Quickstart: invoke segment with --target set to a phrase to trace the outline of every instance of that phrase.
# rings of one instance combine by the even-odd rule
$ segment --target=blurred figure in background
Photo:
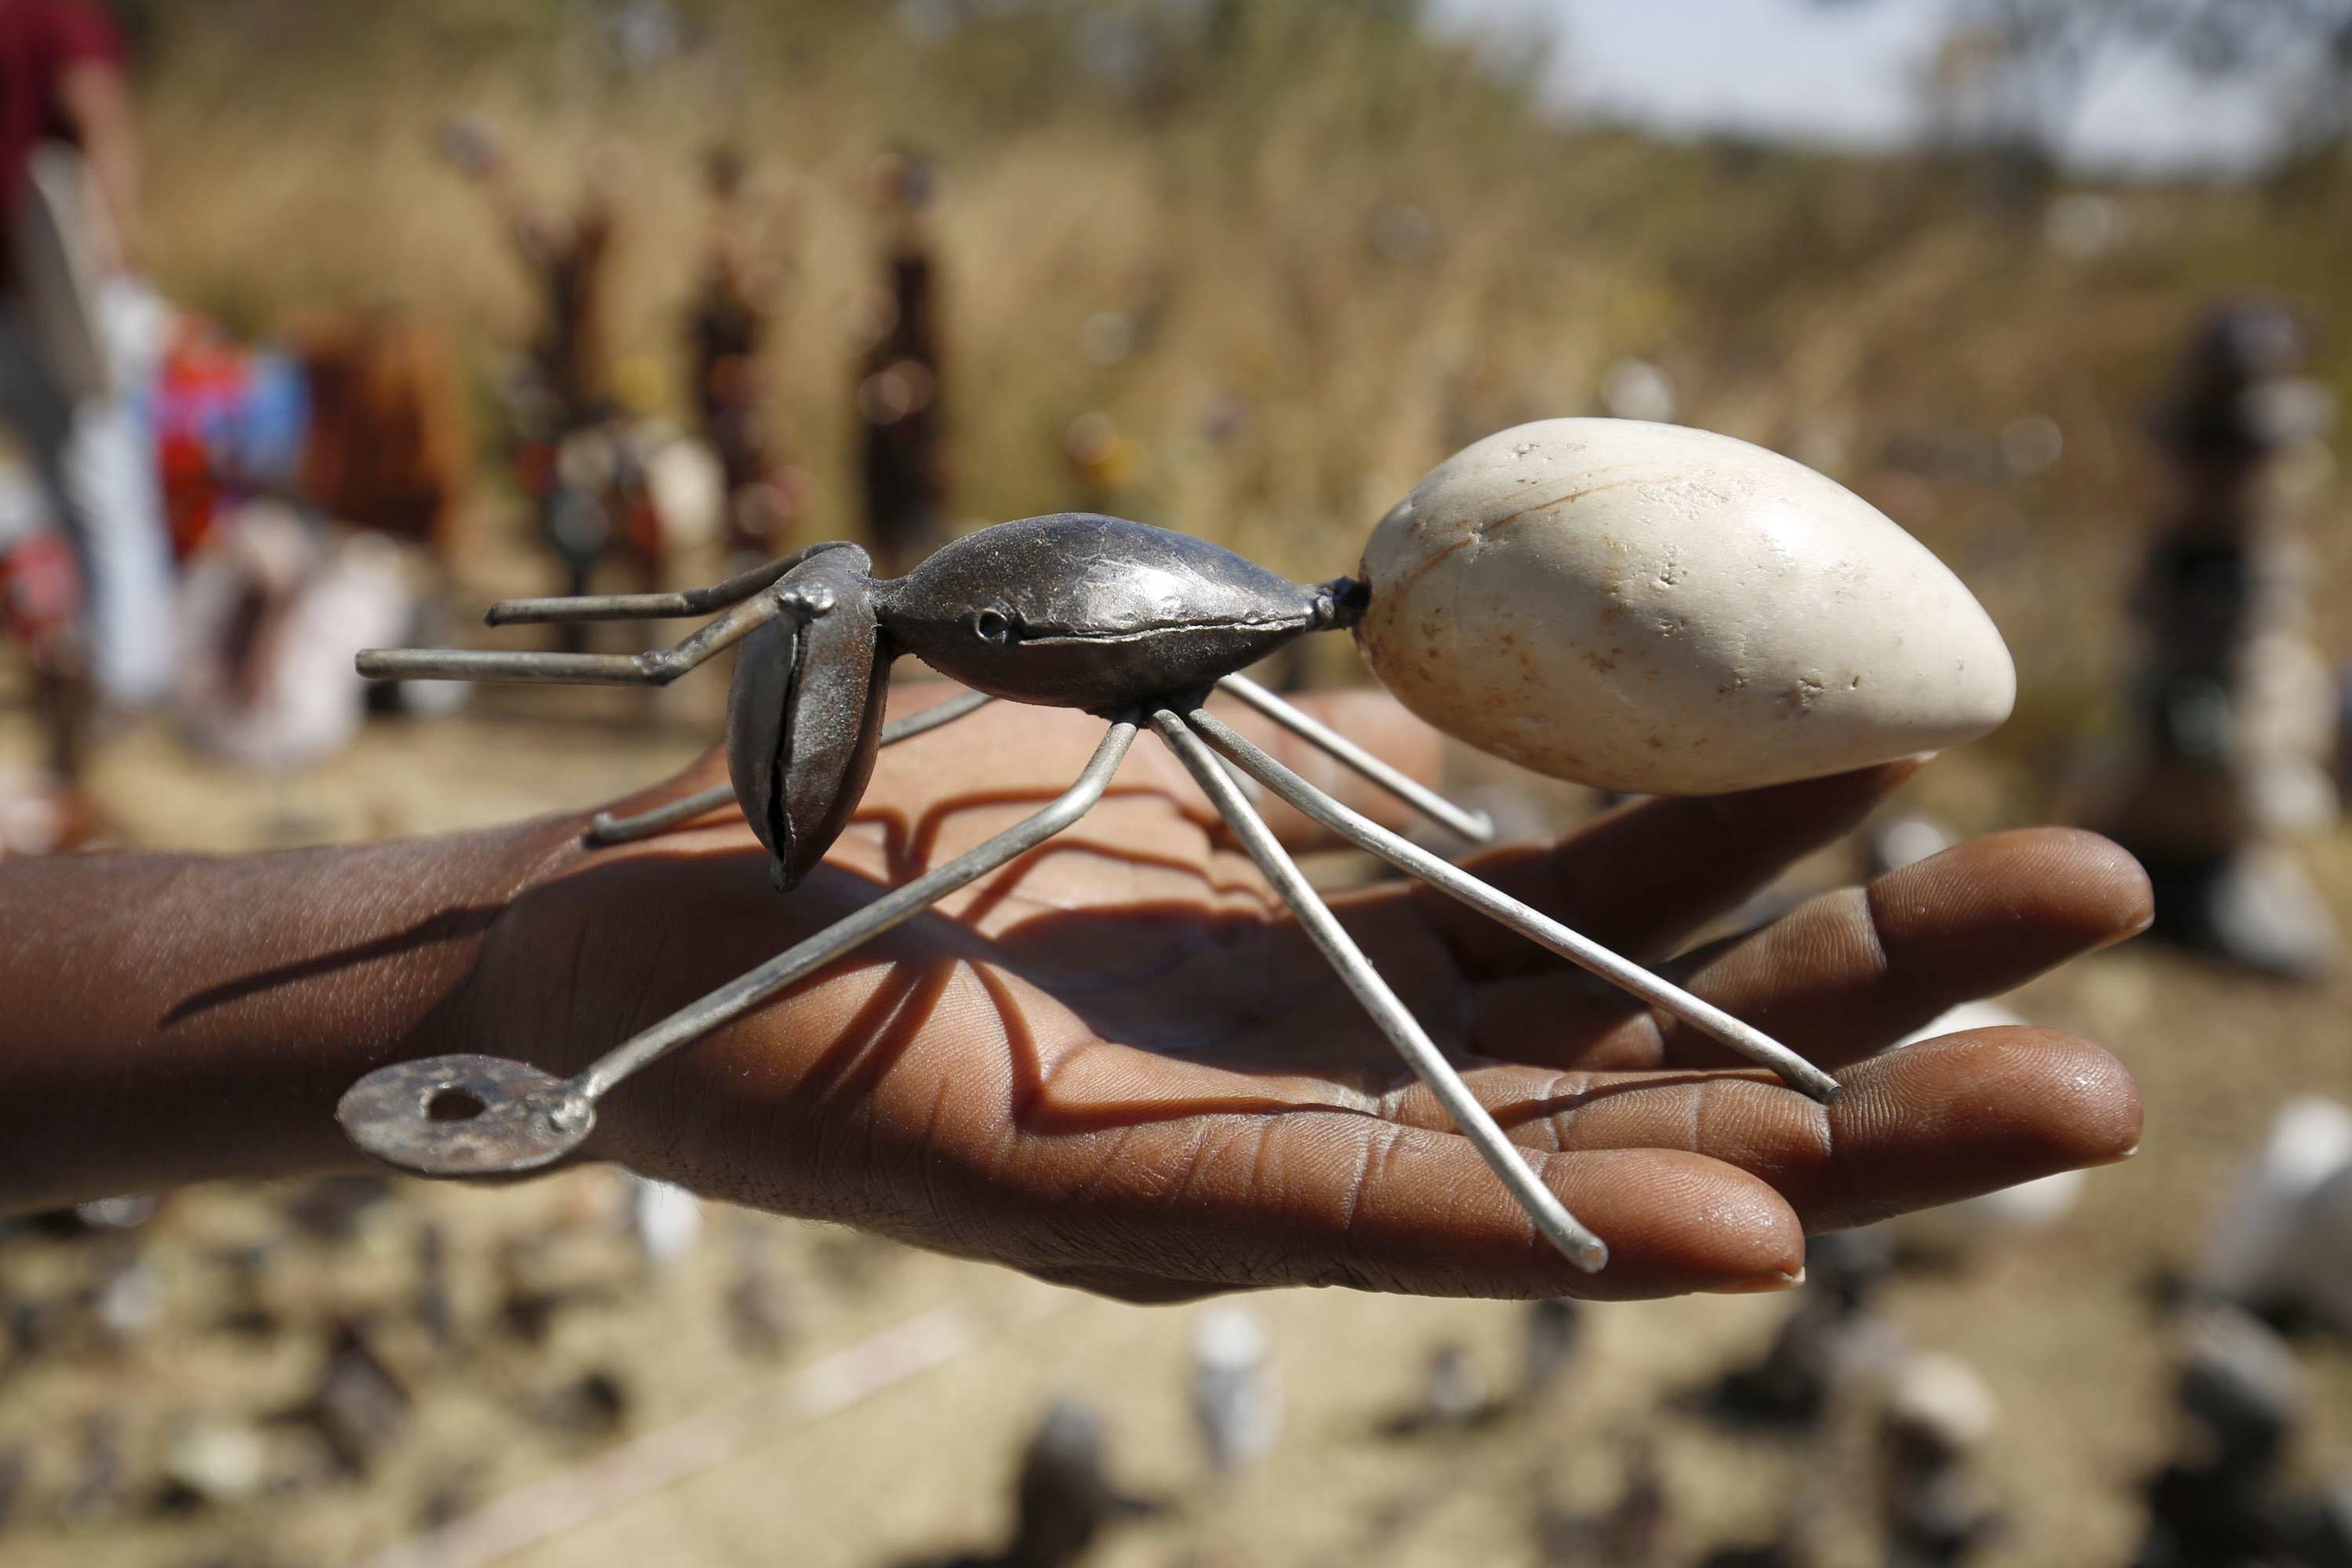
[[[2137,768],[2106,830],[2141,859],[2155,884],[2156,929],[2174,941],[2273,974],[2309,978],[2334,963],[2339,935],[2289,844],[2334,820],[2337,797],[2326,768],[2335,744],[2335,692],[2308,633],[2308,564],[2296,515],[2311,487],[2305,456],[2333,419],[2326,389],[2291,375],[2308,352],[2301,323],[2277,305],[2249,300],[2215,310],[2191,344],[2180,383],[2158,427],[2179,477],[2179,507],[2153,543],[2135,605],[2146,643],[2132,698],[2138,734]]]
[[[687,333],[695,406],[702,437],[720,463],[724,487],[723,537],[730,574],[782,554],[783,535],[797,510],[793,471],[781,468],[771,456],[761,428],[768,388],[760,355],[773,317],[782,268],[759,255],[743,216],[744,160],[733,148],[719,147],[706,156],[704,183],[712,205],[698,287]]]
[[[32,546],[31,570],[62,591],[40,595],[51,615],[74,616],[79,624],[33,647],[47,689],[53,767],[68,779],[80,769],[92,697],[126,708],[158,702],[172,689],[171,560],[165,545],[142,395],[159,353],[163,309],[137,269],[138,157],[122,40],[110,16],[93,0],[0,0],[0,201],[5,201],[6,245],[0,248],[0,415],[26,450],[66,550],[44,565],[37,525],[26,525],[0,543],[12,558]],[[68,593],[53,581],[67,553],[79,583]]]
[[[659,584],[663,539],[649,497],[645,466],[613,393],[605,352],[603,303],[619,198],[634,176],[634,153],[625,142],[607,141],[591,148],[583,160],[581,201],[572,212],[524,199],[514,187],[509,161],[495,127],[478,118],[460,117],[443,125],[441,138],[444,153],[491,195],[540,295],[540,319],[522,363],[501,389],[510,427],[516,479],[533,503],[541,532],[565,567],[565,594],[589,593],[591,577],[608,557],[617,557],[645,589]],[[576,647],[580,627],[570,626],[566,637]]]
[[[936,271],[924,214],[938,195],[940,177],[935,168],[901,153],[878,158],[869,172],[870,195],[892,225],[887,281],[856,396],[861,422],[861,474],[869,544],[879,575],[901,574],[928,555],[943,539],[944,479],[939,394],[940,360],[936,315]]]

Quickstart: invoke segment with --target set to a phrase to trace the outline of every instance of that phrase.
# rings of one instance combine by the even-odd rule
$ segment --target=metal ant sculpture
[[[1471,840],[1491,837],[1486,822],[1417,784],[1238,673],[1297,637],[1355,625],[1369,602],[1364,585],[1347,578],[1303,587],[1201,539],[1108,517],[1066,513],[998,524],[947,545],[903,578],[876,582],[856,545],[824,544],[707,589],[681,594],[508,601],[489,611],[491,626],[721,614],[672,648],[630,656],[454,650],[369,650],[358,661],[368,678],[663,685],[740,640],[726,737],[731,783],[632,818],[597,817],[591,837],[604,844],[643,837],[735,800],[772,858],[776,886],[789,890],[815,866],[858,804],[880,747],[956,720],[992,699],[1080,709],[1108,722],[1093,759],[1071,788],[1036,815],[901,887],[624,1042],[569,1080],[488,1055],[449,1056],[386,1067],[361,1079],[340,1101],[339,1120],[361,1148],[394,1165],[436,1177],[516,1173],[550,1163],[577,1146],[594,1124],[596,1102],[631,1075],[1073,825],[1098,801],[1139,729],[1148,724],[1174,751],[1325,957],[1546,1237],[1581,1269],[1599,1270],[1608,1248],[1554,1197],[1282,849],[1219,756],[1322,826],[1760,1063],[1818,1100],[1832,1097],[1836,1080],[1767,1036],[1340,805],[1205,711],[1205,696],[1219,686]],[[971,689],[887,728],[881,721],[889,663],[908,653]]]

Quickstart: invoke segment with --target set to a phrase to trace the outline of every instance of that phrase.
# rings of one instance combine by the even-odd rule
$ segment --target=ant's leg
[[[494,603],[484,617],[488,626],[687,617],[707,614],[740,603],[769,586],[817,552],[844,546],[830,542],[758,566],[712,586],[673,593],[617,595],[586,595],[504,600]]]
[[[832,590],[822,584],[761,591],[700,628],[671,648],[632,655],[562,654],[463,649],[367,649],[357,655],[358,673],[369,679],[437,679],[478,681],[665,686],[771,620],[786,614],[812,617],[831,612],[837,599]]]
[[[635,816],[618,817],[605,811],[593,817],[587,838],[593,844],[607,845],[635,841],[689,821],[736,801],[732,783],[721,784]],[[994,700],[986,693],[969,690],[884,726],[877,744],[887,747],[961,719]]]
[[[990,694],[973,690],[968,690],[885,725],[880,734],[878,745],[887,747],[964,718],[994,700]]]
[[[1653,1006],[1773,1070],[1793,1088],[1825,1104],[1841,1090],[1836,1079],[1777,1040],[1340,805],[1205,711],[1194,710],[1186,721],[1221,752],[1303,814],[1358,846],[1500,921]]]
[[[1513,1144],[1314,890],[1205,744],[1173,710],[1161,709],[1151,716],[1154,728],[1181,760],[1327,960],[1543,1235],[1579,1268],[1591,1274],[1605,1267],[1609,1250],[1601,1239],[1571,1215],[1529,1166],[1530,1152]]]
[[[1219,687],[1402,800],[1448,829],[1474,843],[1485,844],[1494,837],[1493,823],[1486,813],[1467,811],[1423,785],[1255,681],[1236,673],[1220,679]]]
[[[619,1044],[574,1078],[562,1080],[519,1063],[480,1055],[457,1055],[397,1064],[369,1074],[348,1089],[337,1107],[337,1117],[356,1145],[382,1161],[422,1174],[446,1176],[501,1174],[546,1165],[574,1149],[593,1127],[596,1100],[635,1072],[709,1031],[740,1016],[856,946],[905,922],[950,893],[1024,855],[1075,823],[1100,800],[1138,731],[1131,716],[1111,725],[1084,772],[1067,791],[1036,814],[931,871],[887,893],[768,962]]]
[[[616,816],[609,811],[595,814],[586,837],[590,843],[602,846],[637,841],[735,803],[737,798],[732,782],[719,784],[657,807],[628,816]]]

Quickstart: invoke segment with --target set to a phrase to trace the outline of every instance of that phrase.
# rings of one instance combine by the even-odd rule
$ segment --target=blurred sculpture
[[[767,387],[761,353],[773,318],[781,268],[759,256],[742,212],[743,163],[740,153],[724,147],[710,152],[705,163],[706,186],[711,207],[698,290],[687,328],[692,385],[700,434],[721,465],[725,498],[723,525],[730,574],[784,552],[783,533],[796,511],[795,474],[780,467],[768,450],[761,426]]]
[[[860,464],[868,541],[879,575],[903,574],[943,542],[945,487],[939,395],[940,368],[936,299],[936,268],[924,216],[939,192],[940,176],[933,167],[900,153],[877,159],[869,172],[870,196],[892,226],[884,289],[856,398],[861,423]]]
[[[646,588],[658,583],[663,538],[650,496],[645,455],[633,440],[614,392],[604,342],[604,297],[620,195],[635,175],[634,153],[623,142],[600,142],[582,160],[582,197],[572,211],[524,200],[513,184],[509,160],[494,126],[463,116],[443,125],[441,145],[447,157],[491,195],[539,296],[539,318],[526,354],[500,389],[509,424],[515,475],[532,502],[541,535],[564,565],[570,594],[583,594],[600,563],[614,557]]]
[[[2139,757],[2106,829],[2143,861],[2154,881],[2157,931],[2176,942],[2271,973],[2308,978],[2334,962],[2338,933],[2289,844],[2334,820],[2337,797],[2326,768],[2334,749],[2336,702],[2332,684],[2307,633],[2309,569],[2296,519],[2315,488],[2316,442],[2334,415],[2326,389],[2289,374],[2308,352],[2301,325],[2281,308],[2244,301],[2217,310],[2192,342],[2179,384],[2158,427],[2179,479],[2178,507],[2153,543],[2135,605],[2146,642],[2132,694]]]

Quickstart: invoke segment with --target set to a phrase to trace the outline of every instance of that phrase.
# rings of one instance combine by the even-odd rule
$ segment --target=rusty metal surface
[[[482,1055],[452,1055],[398,1064],[367,1075],[345,1092],[337,1108],[338,1120],[359,1148],[386,1163],[429,1177],[505,1173],[538,1168],[557,1160],[575,1148],[595,1123],[593,1104],[571,1083],[524,1064]]]

